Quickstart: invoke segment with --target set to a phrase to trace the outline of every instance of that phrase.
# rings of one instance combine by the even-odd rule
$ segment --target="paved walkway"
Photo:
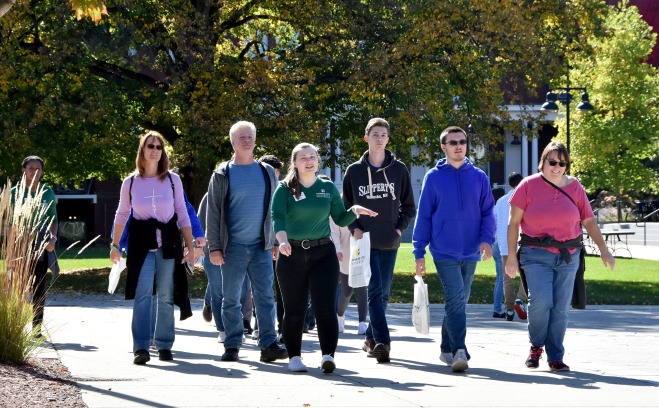
[[[303,358],[311,370],[307,373],[287,373],[285,361],[268,364],[259,362],[259,350],[250,339],[241,351],[240,362],[219,362],[222,345],[217,343],[214,327],[201,319],[201,300],[193,301],[195,316],[177,324],[173,362],[160,362],[154,352],[148,366],[132,365],[130,324],[132,302],[123,300],[122,295],[54,295],[49,297],[45,315],[53,346],[42,353],[45,358],[57,353],[81,387],[84,401],[91,407],[132,407],[137,406],[182,407],[237,406],[347,407],[493,406],[574,407],[647,407],[659,405],[659,355],[656,351],[659,329],[659,307],[593,306],[584,311],[572,311],[566,342],[566,361],[574,371],[560,374],[549,372],[544,359],[539,370],[529,370],[524,365],[528,347],[526,325],[520,321],[510,322],[492,319],[492,305],[468,305],[468,344],[472,358],[468,372],[457,375],[438,361],[442,305],[432,305],[431,335],[418,335],[411,326],[411,305],[393,304],[388,307],[392,332],[392,363],[378,364],[361,352],[362,336],[356,335],[355,307],[349,308],[347,333],[341,335],[336,357],[337,369],[333,375],[322,374],[315,330],[304,337]]]

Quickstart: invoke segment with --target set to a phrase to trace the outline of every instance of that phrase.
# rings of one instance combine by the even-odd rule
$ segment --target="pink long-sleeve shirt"
[[[168,176],[161,180],[157,177],[145,178],[135,175],[131,191],[131,176],[124,179],[121,189],[119,205],[115,215],[114,224],[125,225],[130,215],[132,206],[134,218],[140,220],[153,218],[166,224],[176,212],[179,228],[190,227],[191,225],[184,200],[182,183],[178,175],[170,173],[174,187],[174,193]],[[162,245],[160,229],[157,233],[158,246]],[[132,204],[130,196],[132,191]]]

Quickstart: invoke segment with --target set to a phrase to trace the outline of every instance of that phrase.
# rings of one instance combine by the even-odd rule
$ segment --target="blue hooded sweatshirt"
[[[423,258],[426,252],[425,248],[429,244],[433,260],[480,261],[480,243],[485,242],[493,245],[495,234],[495,219],[493,213],[494,201],[488,177],[483,171],[473,166],[468,159],[457,169],[443,159],[425,175],[419,201],[417,216],[413,232],[413,242],[415,259]]]

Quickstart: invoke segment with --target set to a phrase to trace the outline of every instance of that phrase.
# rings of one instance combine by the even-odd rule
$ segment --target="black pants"
[[[298,246],[293,246],[289,257],[279,254],[276,266],[276,272],[284,303],[283,331],[284,341],[290,357],[300,356],[304,321],[307,309],[309,293],[311,297],[311,302],[316,321],[319,341],[322,355],[334,355],[338,341],[338,324],[336,312],[336,296],[339,266],[334,245],[330,242],[326,244],[305,249]]]
[[[33,318],[33,329],[41,325],[43,320],[46,292],[46,280],[45,278],[47,273],[48,267],[47,255],[44,253],[42,259],[35,264],[34,277],[32,284],[32,294],[33,292],[32,300],[34,317]]]

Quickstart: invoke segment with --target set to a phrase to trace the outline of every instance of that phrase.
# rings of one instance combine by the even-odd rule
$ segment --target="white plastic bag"
[[[412,312],[412,321],[417,333],[424,334],[429,334],[429,325],[430,315],[429,306],[428,289],[421,276],[415,276],[416,282],[414,286],[414,300]]]
[[[368,286],[371,277],[370,260],[370,232],[364,232],[362,238],[358,240],[351,236],[350,239],[350,253],[349,276],[349,286],[353,288]]]
[[[120,258],[118,262],[112,266],[109,276],[108,292],[112,295],[115,291],[119,281],[121,272],[126,268],[126,262],[124,258]]]

